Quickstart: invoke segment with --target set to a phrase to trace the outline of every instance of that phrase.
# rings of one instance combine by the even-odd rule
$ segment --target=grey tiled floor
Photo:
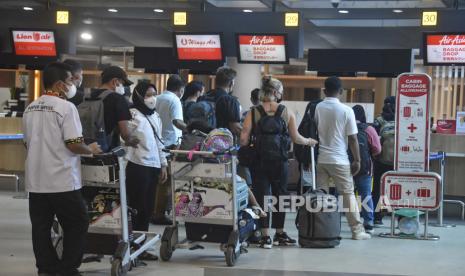
[[[301,249],[297,247],[275,248],[268,250],[250,248],[249,253],[241,256],[235,268],[227,268],[223,256],[217,244],[206,244],[206,249],[193,251],[183,250],[175,251],[171,262],[152,262],[146,267],[136,268],[127,275],[164,275],[175,276],[220,275],[227,276],[232,275],[325,275],[332,276],[331,274],[295,273],[304,271],[401,275],[465,275],[465,228],[464,224],[448,229],[430,227],[432,232],[441,236],[441,240],[437,242],[388,239],[381,238],[376,236],[370,241],[351,241],[347,225],[343,223],[344,228],[341,246],[335,249]],[[35,275],[35,269],[30,234],[30,226],[27,200],[12,199],[12,193],[0,193],[0,275],[10,276],[25,275]],[[110,274],[108,258],[101,263],[84,264],[81,268],[85,275],[93,276]],[[297,235],[293,221],[294,216],[290,214],[285,225],[291,236],[296,237]],[[162,233],[162,227],[152,227],[156,231]],[[204,274],[204,268],[210,268],[208,274]],[[274,274],[262,270],[275,270]],[[242,270],[238,269],[253,269],[253,271]],[[226,268],[228,273],[223,273]]]

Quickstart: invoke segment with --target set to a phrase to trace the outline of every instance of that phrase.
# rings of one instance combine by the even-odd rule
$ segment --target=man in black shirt
[[[237,73],[234,69],[225,66],[218,68],[215,80],[215,89],[207,93],[207,97],[213,97],[216,104],[215,112],[217,127],[220,128],[228,128],[235,136],[239,137],[242,129],[240,122],[240,105],[237,99],[231,95]]]
[[[74,97],[68,99],[68,101],[72,102],[73,104],[77,106],[81,103],[83,102],[84,96],[84,91],[82,86],[83,74],[83,69],[82,65],[78,61],[70,59],[67,59],[63,61],[63,62],[71,67],[72,81],[75,85],[77,89],[76,94]]]
[[[103,71],[101,75],[102,84],[99,89],[94,89],[91,93],[91,98],[95,98],[99,97],[101,93],[108,90],[114,92],[105,97],[103,101],[104,109],[105,132],[107,135],[113,132],[113,134],[110,149],[119,145],[119,134],[126,144],[126,145],[136,147],[139,142],[137,138],[131,135],[128,130],[128,123],[131,119],[131,116],[128,103],[123,95],[125,92],[125,86],[129,86],[134,83],[129,80],[125,71],[119,67],[115,66],[110,66]]]

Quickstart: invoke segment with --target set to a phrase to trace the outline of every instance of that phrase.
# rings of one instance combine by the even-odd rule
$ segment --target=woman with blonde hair
[[[272,195],[277,199],[281,196],[288,194],[287,189],[287,179],[288,169],[287,154],[289,150],[291,140],[297,144],[313,146],[317,144],[316,140],[309,138],[302,137],[298,132],[295,116],[283,105],[279,104],[283,96],[283,84],[278,80],[268,76],[263,77],[260,92],[260,104],[251,108],[244,121],[240,142],[241,146],[248,146],[252,143],[256,153],[256,161],[251,169],[253,181],[252,187],[260,206],[264,206],[264,197]],[[260,242],[260,247],[270,249],[273,245],[292,245],[296,244],[296,240],[290,238],[284,230],[285,214],[282,210],[272,213],[272,228],[277,229],[272,242],[269,233],[269,223],[268,219],[262,218],[260,222],[262,230],[262,238]]]

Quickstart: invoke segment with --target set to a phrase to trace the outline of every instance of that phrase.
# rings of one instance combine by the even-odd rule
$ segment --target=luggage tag
[[[305,187],[312,187],[313,185],[312,174],[312,170],[309,168],[306,170],[302,164],[301,167],[301,173],[302,185]]]

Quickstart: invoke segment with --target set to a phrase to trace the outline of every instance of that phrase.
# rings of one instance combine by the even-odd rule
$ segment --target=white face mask
[[[68,91],[64,93],[67,98],[68,99],[73,98],[76,94],[77,89],[75,85],[74,84],[70,86],[68,86]]]
[[[123,85],[121,83],[120,85],[116,87],[115,92],[120,95],[124,95],[125,94],[125,90]]]
[[[145,98],[144,99],[144,103],[150,110],[154,110],[155,108],[156,102],[156,98],[152,96],[153,97]]]

